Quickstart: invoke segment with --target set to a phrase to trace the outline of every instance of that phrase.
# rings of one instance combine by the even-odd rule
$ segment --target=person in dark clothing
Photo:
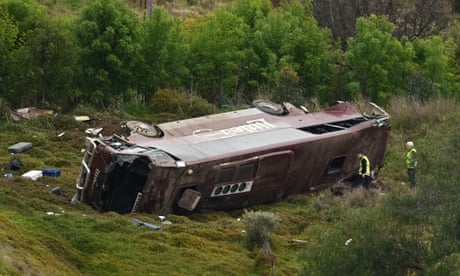
[[[365,155],[361,152],[360,151],[357,155],[357,156],[359,160],[359,164],[358,175],[353,183],[353,188],[355,188],[361,185],[365,188],[368,189],[371,181],[371,177],[370,162],[367,156]]]

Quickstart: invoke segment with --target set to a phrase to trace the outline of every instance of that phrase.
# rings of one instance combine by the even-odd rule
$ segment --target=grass
[[[436,100],[413,108],[400,108],[396,103],[387,107],[394,124],[401,126],[394,129],[390,142],[386,165],[379,176],[387,188],[383,194],[369,195],[359,190],[337,198],[327,191],[316,194],[300,195],[290,200],[229,212],[211,212],[194,214],[188,217],[171,215],[166,218],[173,224],[162,224],[158,217],[142,214],[120,215],[112,212],[100,214],[88,206],[68,204],[74,193],[86,128],[100,126],[113,130],[120,125],[118,120],[102,118],[87,123],[75,122],[63,115],[27,121],[0,123],[2,133],[0,163],[7,163],[12,156],[6,151],[7,147],[22,140],[33,143],[33,152],[26,154],[17,154],[24,166],[10,178],[0,177],[0,274],[11,275],[220,275],[328,275],[357,273],[363,275],[377,272],[381,275],[436,273],[450,270],[455,272],[460,248],[456,230],[460,224],[460,204],[456,203],[458,194],[456,166],[459,162],[453,151],[459,144],[460,110],[449,100]],[[248,242],[247,226],[244,221],[245,210],[272,213],[280,220],[270,233],[270,256],[265,255],[262,246],[252,246]],[[405,184],[404,155],[404,142],[407,138],[414,140],[422,158],[419,174],[419,188],[411,192]],[[27,170],[55,167],[61,169],[61,178],[44,177],[32,182],[19,176]],[[133,218],[162,226],[165,231],[157,231],[131,222]],[[50,191],[59,186],[63,195],[56,195]],[[412,124],[406,129],[401,129],[409,119]],[[425,126],[428,120],[430,127]]]

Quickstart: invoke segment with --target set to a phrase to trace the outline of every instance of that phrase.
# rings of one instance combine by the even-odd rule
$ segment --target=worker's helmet
[[[412,141],[408,141],[406,144],[406,147],[409,148],[413,148],[414,147],[414,143]]]

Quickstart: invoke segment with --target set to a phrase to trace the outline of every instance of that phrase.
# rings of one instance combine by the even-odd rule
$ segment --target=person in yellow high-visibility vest
[[[371,175],[370,162],[367,156],[361,152],[360,151],[357,155],[357,156],[359,160],[359,164],[358,175],[353,184],[353,187],[358,187],[356,186],[362,185],[364,188],[368,189],[371,181]]]
[[[417,156],[417,152],[412,141],[408,141],[406,144],[406,150],[407,148],[406,157],[406,162],[407,172],[411,188],[414,188],[416,184],[416,168],[418,163]]]

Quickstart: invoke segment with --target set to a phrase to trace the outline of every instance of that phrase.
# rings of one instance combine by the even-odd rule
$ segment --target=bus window
[[[254,177],[254,176],[256,165],[255,163],[246,163],[248,164],[244,164],[240,165],[236,176],[236,180],[250,179]]]
[[[345,156],[339,156],[341,157],[334,158],[330,163],[327,171],[327,175],[338,173],[341,171],[345,160]]]
[[[217,178],[217,183],[226,182],[232,181],[235,171],[235,167],[233,166],[229,167],[222,167]]]

